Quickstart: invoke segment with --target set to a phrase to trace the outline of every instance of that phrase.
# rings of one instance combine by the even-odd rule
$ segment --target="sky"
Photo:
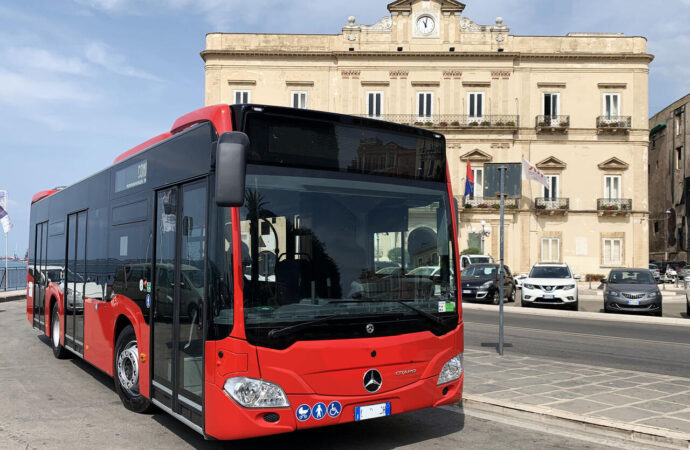
[[[0,190],[8,190],[8,212],[16,227],[9,233],[9,251],[23,256],[27,248],[31,196],[38,191],[74,183],[110,165],[117,155],[167,130],[176,118],[204,105],[204,64],[199,55],[204,48],[207,32],[298,33],[340,33],[349,16],[356,16],[357,23],[371,24],[388,14],[385,0],[89,0],[0,0]],[[492,24],[499,15],[516,35],[564,35],[569,32],[617,32],[648,38],[648,52],[657,56],[650,69],[650,116],[690,92],[690,34],[686,33],[690,17],[690,0],[666,0],[659,2],[636,0],[528,0],[466,0],[465,16],[480,24]],[[0,256],[3,252],[4,236],[0,240]]]

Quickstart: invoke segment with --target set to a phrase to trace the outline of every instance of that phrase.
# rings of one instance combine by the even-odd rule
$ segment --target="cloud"
[[[99,9],[108,12],[118,12],[126,9],[132,5],[132,2],[128,0],[74,0],[76,3],[91,7],[95,9]]]
[[[96,42],[88,45],[86,49],[86,57],[88,61],[109,71],[120,75],[144,79],[154,81],[162,81],[159,77],[144,71],[135,68],[127,64],[125,57],[114,52],[110,47],[103,43]]]
[[[97,100],[97,96],[83,89],[78,82],[46,78],[44,74],[37,73],[31,74],[24,74],[0,68],[0,103],[13,106],[24,106],[28,103],[37,102],[61,102],[66,101],[72,103],[90,103]]]
[[[56,54],[48,50],[34,47],[9,47],[3,50],[6,65],[14,67],[18,67],[30,69],[38,69],[44,71],[69,74],[74,75],[81,75],[89,73],[88,66],[81,58],[75,57],[67,57]]]

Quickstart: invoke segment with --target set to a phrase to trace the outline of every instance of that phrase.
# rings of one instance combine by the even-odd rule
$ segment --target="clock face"
[[[420,33],[427,35],[432,33],[435,29],[435,21],[432,17],[428,16],[420,16],[417,21],[417,27]]]

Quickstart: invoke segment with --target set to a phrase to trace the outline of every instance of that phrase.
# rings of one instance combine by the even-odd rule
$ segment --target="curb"
[[[690,449],[690,434],[653,427],[626,423],[574,414],[549,408],[518,404],[507,401],[500,401],[480,396],[463,394],[462,406],[472,410],[498,414],[520,420],[529,420],[546,425],[553,424],[565,425],[577,431],[614,437],[639,444],[648,444],[679,449]]]
[[[690,327],[690,319],[671,318],[663,317],[653,317],[626,315],[612,315],[601,313],[596,313],[573,311],[549,310],[545,309],[529,308],[512,307],[503,309],[506,314],[516,314],[536,316],[545,316],[576,319],[585,319],[620,323],[622,322],[642,324],[651,324]],[[473,310],[492,311],[498,313],[498,308],[493,305],[487,305],[462,302],[462,309]]]
[[[23,300],[26,299],[26,293],[23,291],[21,291],[15,294],[4,296],[0,296],[0,303],[10,302],[15,301]]]

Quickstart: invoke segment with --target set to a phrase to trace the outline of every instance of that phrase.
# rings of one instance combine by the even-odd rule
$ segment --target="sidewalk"
[[[26,288],[16,291],[0,291],[0,303],[24,299],[26,298]]]
[[[537,358],[508,355],[501,357],[492,352],[476,350],[466,350],[464,354],[465,378],[464,398],[469,401],[508,409],[549,416],[591,425],[666,439],[687,446],[690,442],[690,379],[552,361]]]

